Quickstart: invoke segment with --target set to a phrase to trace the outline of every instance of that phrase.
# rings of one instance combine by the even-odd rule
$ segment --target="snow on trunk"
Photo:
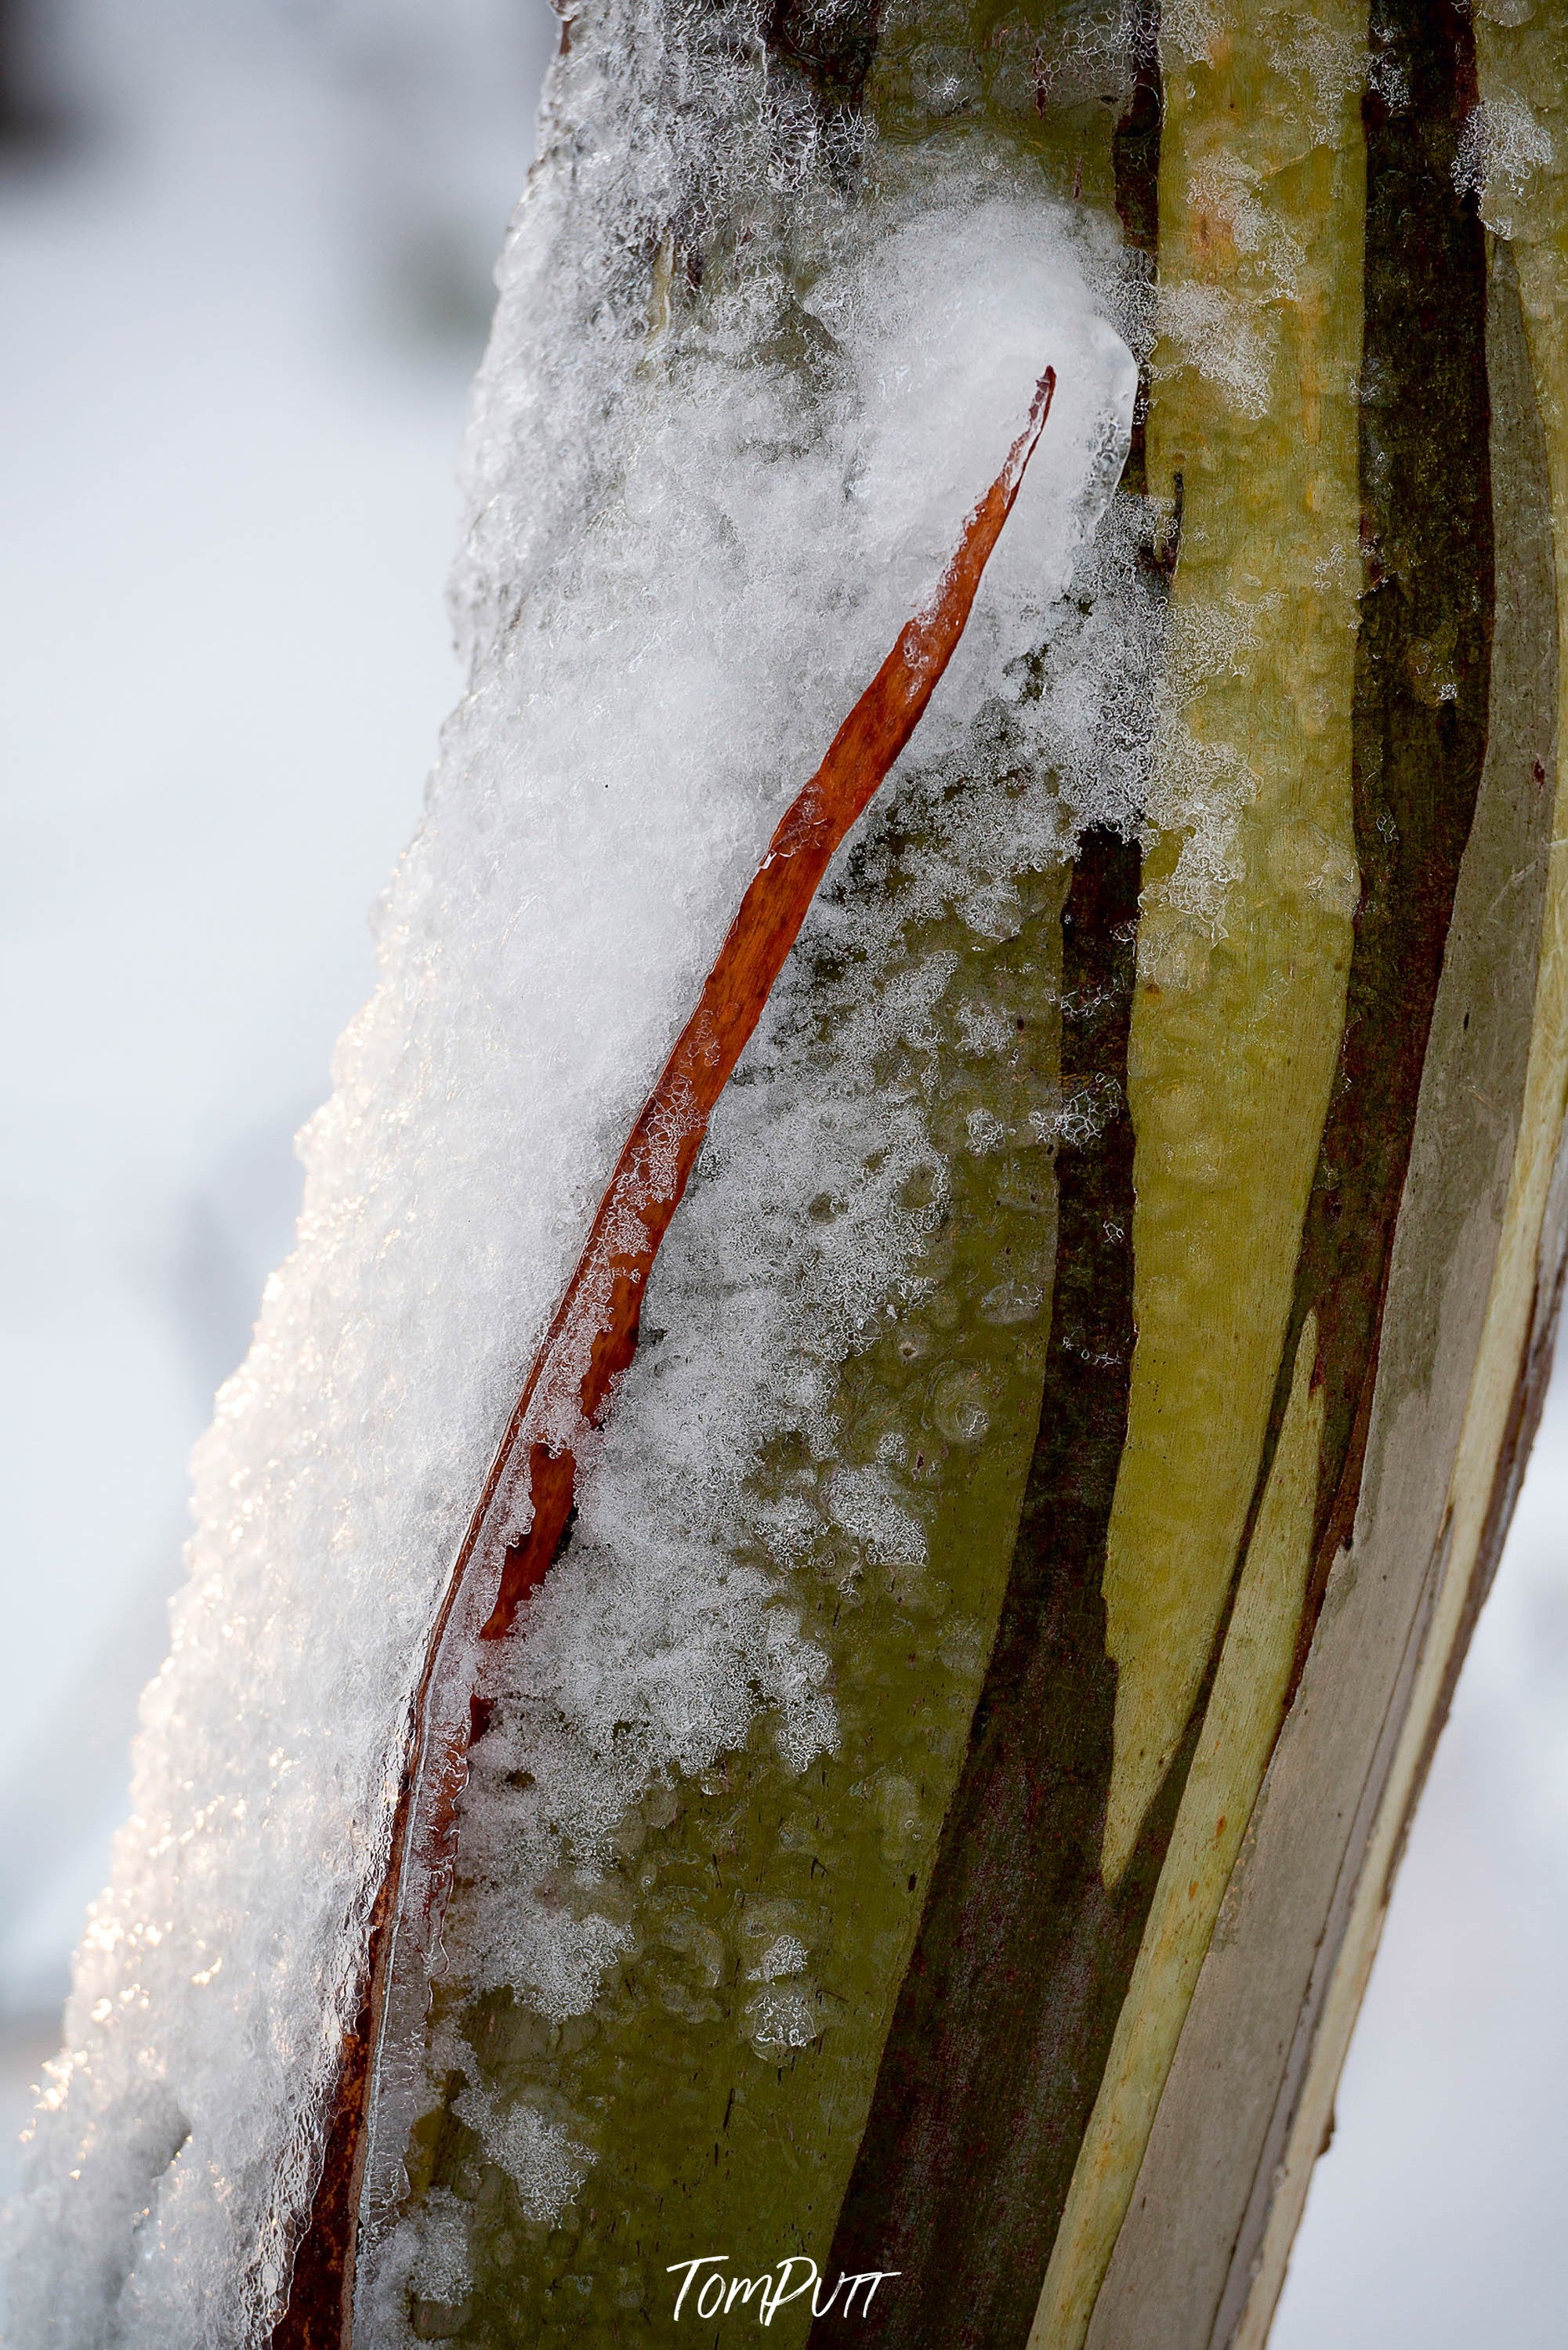
[[[504,1984],[546,2019],[581,2016],[633,1927],[593,1898],[596,1864],[635,1803],[722,1764],[762,1723],[790,1771],[834,1749],[838,1733],[827,1656],[802,1628],[800,1511],[749,1476],[771,1434],[810,1415],[873,1321],[906,1299],[952,1152],[928,1089],[885,1085],[878,1052],[920,1042],[961,959],[902,954],[909,928],[956,906],[978,940],[1003,938],[1021,884],[1058,866],[1084,821],[1135,823],[1145,740],[1129,692],[1151,626],[1113,495],[1132,416],[1136,294],[1114,224],[1049,202],[1027,176],[971,146],[913,175],[772,83],[754,11],[611,0],[576,19],[548,88],[545,151],[513,227],[467,446],[469,525],[454,591],[471,669],[416,837],[378,912],[379,985],[337,1051],[335,1094],[302,1138],[308,1180],[296,1253],[268,1284],[254,1344],[196,1457],[196,1528],[168,1661],[144,1700],[131,1816],[87,1933],[11,2229],[13,2338],[41,2349],[202,2350],[265,2342],[286,2292],[403,1767],[409,1702],[435,1607],[529,1363],[631,1121],[691,1004],[773,827],[940,569],[1052,365],[1055,408],[957,655],[893,786],[925,827],[897,898],[829,886],[721,1112],[645,1310],[664,1343],[639,1359],[584,1492],[576,1541],[489,1671],[493,1726],[469,1794],[472,1895],[452,1933],[468,1982]],[[596,2156],[540,2110],[492,2111],[475,2086],[464,2107],[541,2220],[560,2209]],[[451,2214],[396,2221],[397,2144],[384,2157],[371,2343],[398,2341],[410,2263],[463,2272]],[[921,1542],[895,1443],[834,1487],[836,1519],[874,1556],[913,1560]],[[789,2045],[803,1953],[783,1934],[758,1959],[751,2025],[761,2046]],[[805,984],[829,949],[846,973],[826,999]],[[720,255],[697,287],[684,260],[700,234]]]

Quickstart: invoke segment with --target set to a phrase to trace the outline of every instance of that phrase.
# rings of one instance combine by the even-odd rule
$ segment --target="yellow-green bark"
[[[1118,1877],[1196,1700],[1233,1575],[1280,1362],[1304,1211],[1339,1042],[1357,877],[1351,818],[1351,717],[1358,562],[1356,377],[1360,353],[1364,166],[1356,89],[1322,75],[1320,51],[1289,53],[1272,12],[1231,9],[1203,57],[1167,45],[1160,190],[1160,320],[1148,429],[1150,490],[1183,497],[1180,557],[1173,590],[1173,712],[1153,811],[1163,835],[1149,861],[1129,1056],[1129,1091],[1136,1133],[1135,1309],[1138,1330],[1127,1446],[1111,1522],[1105,1580],[1110,1651],[1118,1668],[1115,1773],[1104,1843],[1106,1880]],[[1345,4],[1317,14],[1324,38],[1360,47],[1365,10]]]

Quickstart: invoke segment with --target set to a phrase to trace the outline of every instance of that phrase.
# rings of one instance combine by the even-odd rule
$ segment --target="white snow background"
[[[244,1347],[264,1275],[286,1248],[298,1187],[287,1138],[326,1087],[327,1054],[372,976],[361,913],[410,829],[437,724],[454,695],[438,594],[454,529],[451,478],[485,268],[531,145],[524,83],[551,32],[543,9],[400,0],[369,40],[361,7],[67,0],[41,62],[66,116],[57,150],[0,177],[0,264],[16,339],[5,382],[4,745],[12,889],[4,944],[16,1027],[3,1153],[7,1543],[0,1568],[7,1702],[0,1720],[0,1983],[13,2116],[52,2039],[66,1958],[125,1801],[123,1752],[137,1687],[161,1653],[161,1603],[177,1580],[184,1453]],[[1562,2235],[1568,2036],[1557,1985],[1568,1913],[1568,1486],[1556,1404],[1411,1848],[1274,2339],[1286,2345],[1558,2342],[1568,2276]]]

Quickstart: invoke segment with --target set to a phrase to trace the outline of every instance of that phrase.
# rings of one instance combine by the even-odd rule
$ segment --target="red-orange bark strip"
[[[356,2021],[347,2034],[311,2220],[297,2252],[287,2308],[273,2335],[273,2350],[349,2350],[358,2218],[395,1930],[410,1877],[418,1873],[432,1910],[444,1901],[469,1743],[484,1718],[477,1703],[462,1731],[431,1752],[431,1700],[449,1627],[487,1550],[484,1539],[521,1447],[527,1446],[527,1532],[506,1546],[497,1596],[479,1637],[501,1638],[556,1560],[573,1510],[577,1462],[571,1437],[601,1426],[636,1348],[645,1283],[703,1142],[712,1110],[758,1021],[832,858],[908,743],[965,629],[983,570],[1011,511],[1054,396],[1055,372],[1047,368],[1000,474],[968,518],[958,546],[927,608],[911,619],[835,737],[821,765],[780,821],[690,1017],[622,1149],[577,1263],[532,1366],[449,1580],[412,1702],[410,1752],[394,1822],[389,1864],[374,1908]]]

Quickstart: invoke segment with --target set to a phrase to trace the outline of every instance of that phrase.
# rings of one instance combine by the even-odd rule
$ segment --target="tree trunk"
[[[325,1729],[296,1792],[259,1734],[250,1816],[299,1825],[324,1887],[303,1924],[286,1867],[250,1893],[287,1945],[276,1984],[227,1993],[241,2080],[287,1991],[295,2052],[258,2102],[249,2184],[195,2208],[216,2262],[199,2307],[137,2215],[214,2137],[179,2060],[195,2011],[167,2001],[130,2056],[88,2055],[44,2157],[34,2271],[73,2227],[71,2096],[117,2116],[130,2250],[45,2341],[87,2345],[93,2308],[193,2312],[192,2339],[389,2349],[741,2338],[762,2315],[787,2344],[849,2324],[898,2350],[1220,2350],[1265,2338],[1396,1864],[1504,1531],[1545,1384],[1568,1219],[1568,877],[1560,813],[1560,547],[1568,545],[1568,39],[1548,13],[1505,28],[1453,0],[1326,0],[1309,14],[1209,0],[1155,25],[1137,7],[722,7],[699,18],[608,0],[568,19],[475,430],[474,535],[460,579],[474,684],[389,935],[391,1010],[370,1014],[344,1095],[474,1238],[400,1295],[395,1342],[285,1333],[292,1396],[363,1398],[276,1488],[213,1476],[210,1522],[245,1555],[310,1482],[396,1569],[355,1586],[345,1542],[322,1553],[354,1604],[331,1619],[344,1672],[267,1648],[237,1700],[259,1721],[291,1672],[344,1711],[341,1752]],[[1033,478],[930,717],[836,862],[742,1059],[642,1295],[640,1347],[608,1405],[543,1432],[576,1514],[521,1582],[534,1504],[483,1474],[637,1107],[712,961],[745,875],[884,650],[877,598],[928,576],[915,473],[936,475],[1012,364],[1007,300],[1033,304],[1061,382]],[[662,879],[623,909],[610,872],[638,861],[614,803],[528,787],[584,845],[532,917],[574,986],[597,984],[583,936],[628,991],[627,1038],[547,1004],[549,957],[513,974],[514,905],[531,889],[511,734],[580,696],[594,793],[669,735],[675,774],[766,770],[756,800],[650,804],[646,855]],[[471,1426],[416,1455],[435,1498],[415,1533],[357,1510],[373,1470],[354,1435],[483,1359],[461,1394]],[[492,1074],[536,1020],[556,1042],[536,1084],[585,1141],[551,1159],[550,1128],[486,1125]],[[464,1000],[442,957],[483,1003],[473,1045],[406,1079],[391,1044]],[[354,1263],[322,1210],[312,1294],[360,1308],[409,1217]],[[474,958],[421,874],[478,874]],[[533,1191],[555,1203],[545,1241],[515,1263],[494,1244]],[[181,1788],[213,1785],[171,1700],[160,1736]],[[348,1201],[352,1120],[327,1126],[319,1201]],[[282,1621],[283,1534],[237,1621]],[[410,1757],[466,1752],[467,1785],[439,1800]],[[122,1959],[83,1960],[83,2044]],[[602,642],[609,691],[644,675],[618,736],[587,651]],[[632,660],[616,632],[631,612],[669,609]],[[112,2085],[159,2077],[175,2121]]]

